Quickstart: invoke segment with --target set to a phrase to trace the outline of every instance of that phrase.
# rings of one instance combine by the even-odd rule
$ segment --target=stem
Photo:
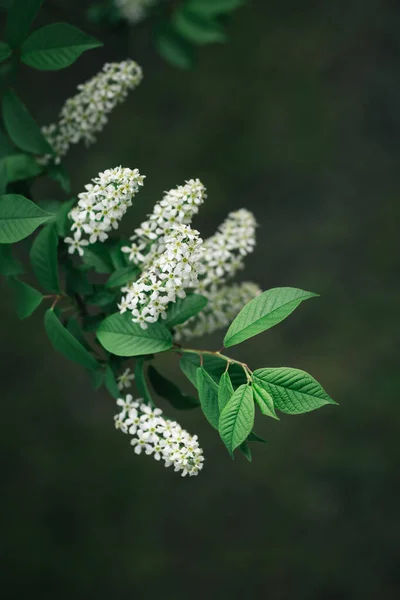
[[[211,351],[196,349],[179,348],[179,349],[172,348],[168,351],[183,353],[190,353],[199,355],[202,363],[204,355],[208,355],[215,356],[227,362],[227,371],[230,364],[238,364],[243,370],[249,383],[252,381],[252,372],[246,363],[237,360],[222,354],[220,351]]]

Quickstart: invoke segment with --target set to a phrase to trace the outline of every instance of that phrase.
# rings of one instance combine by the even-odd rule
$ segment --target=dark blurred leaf
[[[210,16],[221,15],[219,14],[229,13],[235,10],[244,5],[245,0],[189,0],[186,5],[188,9],[198,14]]]
[[[217,384],[226,369],[226,361],[218,356],[208,355],[203,355],[203,366]],[[196,373],[197,369],[200,365],[200,356],[194,353],[185,353],[180,362],[181,369],[196,388],[197,384],[197,378]],[[234,387],[237,387],[247,381],[247,379],[242,368],[237,364],[230,364],[229,371],[230,378]]]
[[[18,275],[24,273],[24,269],[22,265],[18,260],[13,257],[12,252],[12,248],[10,245],[0,244],[0,273],[6,276],[12,276]]]
[[[35,30],[23,44],[21,50],[21,60],[27,65],[40,70],[58,70],[69,66],[75,62],[84,51],[101,46],[102,43],[73,26],[67,23],[54,23]]]
[[[249,462],[252,462],[252,457],[250,448],[246,440],[239,446],[239,449],[244,455]]]
[[[96,272],[101,273],[113,273],[114,269],[107,246],[101,243],[96,243],[85,249],[85,253],[82,259],[85,264],[93,268]]]
[[[186,410],[198,407],[200,404],[199,400],[182,392],[177,386],[161,374],[151,365],[148,367],[148,376],[155,392],[160,396],[165,399],[175,408],[179,410]]]
[[[34,154],[41,155],[52,154],[53,150],[46,140],[38,126],[14,91],[10,89],[5,92],[3,99],[3,117],[5,129],[13,142],[21,149]]]
[[[49,177],[58,183],[61,187],[65,193],[69,194],[71,191],[71,185],[70,178],[65,168],[62,164],[54,165],[54,164],[49,166],[47,170]]]
[[[207,44],[226,41],[226,37],[220,25],[211,17],[207,17],[190,10],[184,6],[175,12],[171,20],[171,22],[179,34],[189,41],[198,44]]]
[[[20,153],[21,154],[14,154],[0,158],[0,168],[7,183],[24,180],[35,176],[42,172],[42,168],[32,156]]]
[[[44,0],[13,0],[7,15],[5,34],[6,41],[9,43],[12,48],[18,48],[28,35],[32,23],[40,7]]]
[[[109,278],[106,283],[106,288],[119,288],[124,285],[136,279],[139,273],[138,269],[134,267],[122,267],[113,273]]]
[[[54,348],[68,359],[78,363],[88,369],[96,371],[99,367],[99,363],[97,361],[76,339],[60,322],[52,309],[46,310],[44,323],[47,334]]]
[[[105,373],[105,376],[104,381],[107,389],[113,398],[117,399],[121,397],[121,393],[116,382],[115,376],[113,371],[109,364],[107,365]]]
[[[74,197],[72,199],[59,205],[59,207],[56,213],[55,222],[54,224],[57,234],[62,238],[66,237],[70,230],[72,223],[69,218],[68,215],[76,201]]]
[[[33,313],[43,300],[42,294],[27,284],[22,282],[12,276],[8,281],[13,290],[17,314],[20,319],[24,319],[28,317]]]
[[[155,44],[158,51],[164,59],[172,65],[184,69],[191,69],[194,64],[194,50],[191,44],[174,31],[171,27],[165,26],[156,31]]]
[[[0,42],[0,62],[1,62],[7,59],[12,53],[12,51],[10,47],[7,43],[3,42]]]

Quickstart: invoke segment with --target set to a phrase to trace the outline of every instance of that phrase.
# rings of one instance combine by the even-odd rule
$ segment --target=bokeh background
[[[65,19],[104,40],[104,48],[86,53],[69,70],[42,74],[24,67],[17,89],[40,124],[52,122],[65,98],[108,61],[133,57],[144,67],[145,81],[112,115],[108,126],[91,149],[73,148],[66,161],[76,194],[101,170],[121,164],[139,168],[147,177],[145,187],[122,227],[127,235],[165,190],[196,176],[208,186],[209,197],[194,225],[205,235],[211,234],[227,212],[244,206],[255,212],[259,223],[258,243],[243,275],[265,288],[286,285],[319,292],[321,297],[305,303],[284,323],[234,350],[252,366],[294,366],[311,372],[340,404],[302,416],[283,416],[280,422],[258,417],[256,431],[268,439],[268,445],[253,445],[253,464],[238,456],[234,463],[198,411],[179,415],[181,423],[199,436],[208,460],[200,477],[184,480],[148,457],[134,455],[125,437],[113,429],[114,403],[105,391],[94,392],[83,370],[53,352],[43,330],[41,311],[22,323],[16,318],[7,286],[1,282],[2,465],[1,476],[1,596],[8,599],[159,598],[170,600],[214,598],[333,599],[398,599],[400,422],[399,324],[400,112],[400,5],[392,0],[254,0],[236,13],[228,25],[229,43],[201,49],[196,70],[185,72],[169,67],[154,51],[151,21],[131,30],[104,30],[85,21],[86,1],[47,0],[36,24]],[[35,198],[65,198],[55,185],[44,181],[34,187]],[[164,360],[160,369],[187,387],[174,359]],[[218,347],[221,335],[198,341],[197,346]]]

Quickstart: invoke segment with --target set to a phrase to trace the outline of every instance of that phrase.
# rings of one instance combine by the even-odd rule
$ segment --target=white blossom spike
[[[131,395],[117,400],[117,405],[122,408],[121,412],[114,416],[115,427],[124,433],[132,435],[131,443],[136,454],[144,453],[153,457],[157,461],[163,460],[166,467],[173,466],[175,472],[180,472],[182,476],[197,476],[203,467],[203,450],[199,447],[198,436],[192,436],[175,421],[163,418],[161,409],[151,408],[140,398],[133,402]],[[128,412],[129,406],[133,406]]]
[[[104,127],[108,120],[107,115],[119,104],[125,100],[129,92],[138,86],[142,79],[142,71],[140,67],[135,61],[129,59],[118,63],[106,63],[101,71],[85,83],[78,86],[78,93],[66,101],[60,112],[58,122],[42,127],[42,132],[53,149],[56,155],[55,163],[59,163],[61,159],[68,151],[70,146],[82,141],[88,146],[96,141],[96,136]],[[42,157],[41,162],[47,164],[55,158],[50,155]]]
[[[86,186],[86,191],[78,195],[78,202],[68,215],[72,221],[71,231],[75,232],[74,239],[65,237],[65,242],[70,244],[70,253],[77,249],[81,257],[84,252],[81,246],[86,246],[97,241],[104,242],[108,237],[110,231],[117,228],[121,219],[132,204],[132,200],[143,184],[145,176],[140,175],[138,169],[132,170],[128,168],[117,167],[101,173]],[[86,234],[89,239],[81,239],[82,234]]]

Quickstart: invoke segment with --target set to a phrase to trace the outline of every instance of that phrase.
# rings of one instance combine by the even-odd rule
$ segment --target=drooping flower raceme
[[[119,63],[107,63],[100,72],[87,82],[78,86],[78,94],[67,100],[61,110],[58,122],[43,127],[42,132],[55,152],[57,163],[67,153],[70,145],[84,141],[86,145],[92,144],[96,139],[96,134],[103,129],[108,120],[107,116],[117,105],[125,100],[129,92],[139,85],[142,79],[142,71],[139,65],[132,60],[128,59]],[[49,155],[42,158],[42,162],[46,164],[55,158]]]
[[[195,476],[202,470],[204,461],[203,452],[199,445],[197,436],[192,436],[175,421],[164,419],[160,408],[152,408],[139,399],[134,401],[132,395],[127,395],[125,399],[121,398],[116,401],[121,410],[114,418],[116,428],[124,433],[132,436],[131,443],[134,448],[135,453],[139,455],[143,452],[148,455],[152,455],[156,461],[163,460],[166,467],[173,466],[175,472],[180,472],[182,476]]]
[[[205,188],[199,179],[191,179],[181,186],[166,192],[162,200],[155,205],[153,212],[135,231],[134,235],[130,238],[133,243],[129,246],[123,247],[122,251],[129,254],[129,260],[143,269],[154,261],[155,257],[160,255],[164,252],[166,238],[177,224],[189,225],[194,215],[198,213],[199,207],[207,197]]]
[[[156,254],[152,264],[145,270],[140,278],[121,290],[126,293],[119,305],[121,314],[129,310],[132,315],[133,322],[140,323],[142,328],[147,328],[148,324],[156,322],[160,316],[165,319],[167,305],[171,302],[176,302],[177,297],[184,298],[188,289],[196,289],[198,285],[198,277],[203,271],[203,266],[201,260],[203,252],[202,242],[198,231],[192,229],[187,225],[175,223],[164,238],[163,244],[164,250],[162,254]]]
[[[79,254],[83,255],[83,245],[93,244],[97,241],[104,242],[108,237],[108,232],[118,227],[119,222],[132,204],[132,200],[143,184],[144,178],[137,169],[132,170],[128,168],[117,167],[101,173],[86,186],[86,191],[78,195],[78,202],[76,207],[71,210],[69,216],[73,223],[70,230],[74,233],[74,238],[68,237],[63,240],[70,245],[69,251],[73,252],[76,248]],[[81,239],[84,233],[89,239]]]
[[[126,19],[130,24],[135,24],[139,22],[145,18],[147,14],[147,10],[157,2],[157,0],[114,0],[116,6],[119,10],[122,17]]]
[[[217,232],[211,237],[204,241],[204,246],[205,252],[202,260],[205,268],[204,275],[198,289],[199,293],[203,293],[213,284],[220,284],[228,278],[232,278],[238,270],[242,269],[244,265],[244,258],[255,249],[255,242],[256,221],[253,214],[249,211],[245,209],[240,210],[230,213],[226,219],[220,226]]]
[[[181,325],[176,326],[175,340],[188,339],[212,333],[217,330],[228,326],[232,320],[236,317],[245,304],[260,294],[262,290],[255,283],[249,282],[242,282],[244,283],[227,285],[218,287],[214,284],[211,288],[203,291],[202,294],[208,298],[208,304],[199,314],[191,318]]]

